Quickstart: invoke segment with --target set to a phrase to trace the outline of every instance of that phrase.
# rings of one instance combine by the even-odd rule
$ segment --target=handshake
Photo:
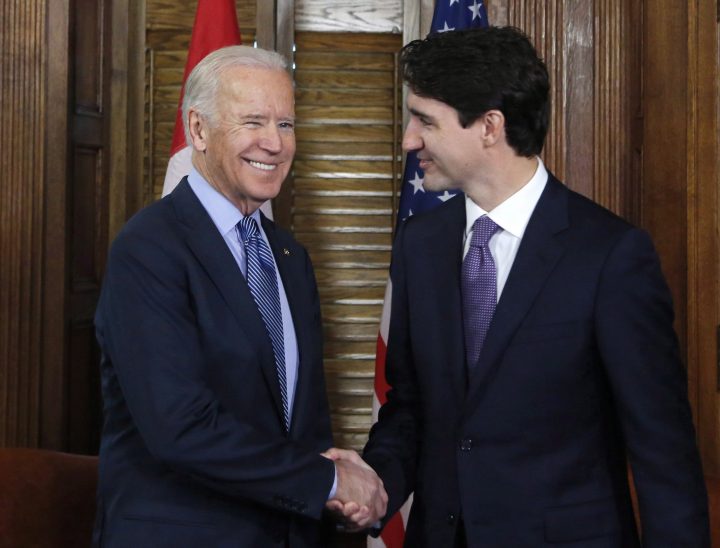
[[[380,520],[386,514],[388,497],[381,480],[374,471],[355,451],[332,448],[324,452],[322,456],[334,461],[337,475],[337,484],[334,498],[327,502],[326,508],[342,522],[346,531],[355,532],[369,528]]]

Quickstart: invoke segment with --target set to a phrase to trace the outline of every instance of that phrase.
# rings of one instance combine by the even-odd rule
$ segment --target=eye
[[[418,124],[424,128],[429,127],[433,125],[431,119],[419,113],[414,112],[411,117],[411,121],[413,121]]]
[[[251,128],[257,128],[261,127],[261,123],[257,121],[247,121],[244,123],[244,127]]]
[[[279,126],[281,129],[290,131],[294,130],[294,123],[290,121],[279,122]]]

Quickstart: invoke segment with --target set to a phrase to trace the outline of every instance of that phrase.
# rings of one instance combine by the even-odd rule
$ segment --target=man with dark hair
[[[434,34],[404,47],[400,64],[409,89],[407,104],[411,115],[402,146],[417,153],[428,190],[456,189],[465,192],[432,211],[408,218],[398,229],[392,256],[392,305],[386,367],[390,389],[363,456],[378,473],[389,495],[387,520],[414,491],[414,499],[406,533],[406,546],[521,548],[556,546],[579,548],[652,546],[697,548],[709,546],[707,501],[686,389],[686,376],[679,357],[670,295],[649,236],[560,183],[538,159],[548,127],[549,87],[547,71],[526,36],[514,28],[490,28]],[[637,535],[626,468],[629,460],[638,494],[643,540]],[[362,525],[363,514],[349,504],[344,510]],[[353,459],[352,455],[334,449],[332,459]]]

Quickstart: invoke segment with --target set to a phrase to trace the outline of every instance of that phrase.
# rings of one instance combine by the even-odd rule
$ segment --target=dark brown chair
[[[95,494],[97,482],[97,457],[86,456],[36,449],[0,448],[0,547],[5,548],[85,548],[90,546],[95,512]]]

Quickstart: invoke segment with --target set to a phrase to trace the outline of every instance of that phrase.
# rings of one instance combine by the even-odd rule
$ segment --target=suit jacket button
[[[465,438],[461,440],[460,444],[460,448],[462,451],[467,452],[471,451],[473,443],[471,438]]]
[[[447,516],[447,523],[451,525],[455,523],[456,517],[457,516],[453,513],[449,513]]]

